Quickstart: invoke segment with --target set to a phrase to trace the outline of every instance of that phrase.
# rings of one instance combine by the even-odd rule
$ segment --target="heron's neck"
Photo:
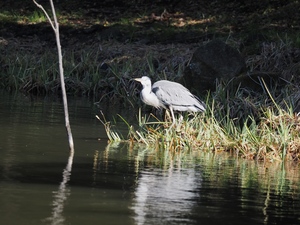
[[[144,86],[143,91],[142,89],[141,95],[142,101],[146,104],[153,106],[157,108],[162,107],[162,106],[156,95],[152,92],[151,85],[149,86]]]
[[[153,94],[151,87],[151,83],[150,85],[145,85],[143,88],[144,93]]]

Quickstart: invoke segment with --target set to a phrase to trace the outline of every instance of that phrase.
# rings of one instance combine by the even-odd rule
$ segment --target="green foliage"
[[[153,77],[158,76],[165,79],[169,79],[174,75],[181,76],[184,68],[184,64],[189,59],[179,55],[182,50],[176,46],[168,45],[162,45],[153,50],[146,46],[121,44],[119,43],[105,42],[105,43],[86,46],[83,48],[66,49],[63,53],[64,72],[66,77],[65,82],[68,94],[79,95],[94,96],[102,100],[110,99],[112,104],[122,102],[125,106],[128,102],[133,107],[133,101],[137,101],[138,85],[130,78],[148,74]],[[37,94],[48,94],[55,93],[60,90],[60,83],[58,77],[56,53],[55,49],[45,47],[42,43],[36,44],[22,42],[15,46],[10,45],[0,44],[0,51],[7,56],[1,59],[3,71],[0,75],[0,86],[9,90],[19,90],[30,93]],[[33,38],[30,42],[36,42]]]
[[[190,151],[212,151],[216,152],[225,151],[235,152],[239,156],[249,159],[254,159],[268,161],[277,161],[286,160],[298,161],[300,158],[300,117],[294,113],[293,106],[294,102],[287,100],[292,98],[285,97],[291,95],[287,88],[285,94],[275,98],[272,93],[276,93],[276,90],[269,90],[263,80],[261,80],[267,95],[250,97],[248,92],[240,88],[232,92],[228,91],[226,84],[219,84],[217,91],[208,96],[206,101],[207,109],[204,114],[184,114],[184,117],[179,117],[174,126],[170,128],[172,122],[166,113],[165,119],[161,120],[152,114],[142,116],[142,112],[140,109],[137,123],[138,127],[131,125],[123,118],[128,128],[128,137],[122,140],[134,143],[142,143],[146,145],[150,148],[154,148],[160,151],[169,151],[177,154],[181,152]],[[246,92],[249,97],[245,99]],[[241,112],[247,112],[244,116]],[[284,100],[284,104],[280,103]]]
[[[28,21],[26,22],[33,23],[37,23],[46,22],[47,20],[47,18],[44,13],[39,10],[37,11],[32,11],[34,12],[30,15],[28,15]]]
[[[124,120],[127,124],[129,132],[128,133],[128,138],[122,140],[137,143],[142,143],[152,148],[158,149],[161,151],[168,151],[178,153],[184,151],[232,151],[244,158],[268,161],[280,161],[285,159],[298,161],[300,158],[300,138],[299,134],[300,126],[300,117],[296,115],[292,112],[291,108],[287,111],[277,107],[262,107],[259,109],[262,113],[262,117],[259,122],[254,118],[250,116],[245,120],[243,126],[237,126],[229,114],[216,117],[222,113],[216,108],[213,99],[207,99],[211,103],[205,114],[189,115],[185,115],[185,119],[181,118],[177,119],[175,126],[170,128],[171,121],[168,117],[163,121],[161,121],[151,114],[148,116],[142,116],[141,111],[139,112],[138,127],[137,129]],[[111,137],[111,130],[107,135]]]

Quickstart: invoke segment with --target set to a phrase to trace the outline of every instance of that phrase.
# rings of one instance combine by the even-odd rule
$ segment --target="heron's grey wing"
[[[152,91],[162,103],[168,106],[173,105],[182,105],[189,104],[189,99],[193,96],[185,87],[178,83],[165,80],[161,80],[153,84],[152,89]]]
[[[165,80],[162,80],[157,82],[153,84],[152,89],[152,91],[162,103],[163,104],[167,106],[172,106],[174,110],[183,111],[198,111],[197,108],[201,111],[203,111],[205,107],[197,97],[192,94],[189,90],[182,85],[178,83]]]

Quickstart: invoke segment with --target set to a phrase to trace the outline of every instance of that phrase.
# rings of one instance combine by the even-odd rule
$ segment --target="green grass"
[[[139,114],[138,125],[139,126],[135,127],[124,120],[128,128],[128,137],[121,140],[136,143],[142,143],[149,147],[157,149],[161,151],[165,150],[176,153],[187,151],[211,151],[215,152],[228,151],[245,158],[267,161],[278,161],[287,160],[298,161],[300,158],[300,137],[299,133],[300,125],[300,117],[294,114],[291,108],[287,110],[278,107],[264,106],[258,108],[262,115],[259,119],[252,116],[248,116],[242,125],[237,125],[229,114],[223,115],[216,106],[212,99],[208,99],[209,106],[206,113],[187,116],[182,120],[178,119],[174,127],[170,128],[171,121],[169,117],[164,120],[160,120],[151,114],[142,116],[141,110]],[[106,122],[105,127],[111,142],[121,141],[120,137],[117,132],[110,128],[110,124]]]
[[[208,108],[204,114],[189,115],[185,114],[183,120],[178,119],[175,126],[170,129],[171,118],[159,119],[152,114],[144,114],[140,110],[138,119],[135,126],[123,119],[128,128],[128,137],[122,138],[122,141],[126,141],[132,143],[141,143],[147,146],[162,151],[169,151],[175,154],[188,151],[209,151],[218,152],[222,151],[231,152],[241,157],[249,159],[253,159],[272,162],[288,160],[293,161],[299,161],[300,157],[300,137],[299,133],[300,125],[300,118],[295,109],[299,103],[299,83],[295,75],[296,71],[290,68],[296,65],[292,63],[288,64],[289,59],[285,57],[291,49],[291,42],[284,42],[280,39],[278,43],[265,44],[260,55],[255,57],[256,60],[252,60],[250,55],[248,62],[248,68],[260,69],[263,71],[277,71],[281,70],[291,82],[287,82],[284,88],[276,85],[268,86],[262,77],[260,80],[261,92],[255,92],[240,86],[233,88],[231,81],[217,83],[216,91],[208,95],[206,101]],[[152,67],[153,59],[151,54],[147,61],[148,67],[143,67],[154,77],[158,72]],[[118,137],[117,132],[107,123],[106,130]],[[117,137],[116,141],[110,134],[110,142],[120,141]],[[165,78],[163,73],[159,73],[160,79]]]
[[[91,95],[102,98],[124,98],[128,103],[136,94],[138,85],[131,81],[131,77],[137,77],[146,74],[153,76],[157,75],[169,79],[174,75],[181,76],[186,62],[188,58],[184,59],[178,56],[184,46],[162,45],[152,49],[141,45],[132,45],[109,42],[104,42],[100,44],[94,44],[76,49],[65,49],[63,52],[63,58],[66,88],[69,94],[90,96]],[[0,45],[0,50],[6,57],[2,59],[2,63],[3,69],[0,75],[0,87],[10,90],[18,90],[35,94],[49,94],[59,92],[60,86],[58,72],[57,54],[55,48],[44,48],[41,43],[32,44],[37,40],[32,39],[22,42],[15,46],[7,45]]]
[[[18,20],[18,16],[7,11],[2,11],[0,14],[0,21],[2,21],[2,23],[12,22],[16,22]]]
[[[11,11],[2,11],[0,14],[0,19],[4,24],[6,23],[10,23],[27,24],[40,23],[47,22],[47,19],[43,12],[42,12],[39,10],[35,10],[24,14],[23,12],[22,14],[17,12]]]
[[[44,13],[39,10],[35,11],[33,11],[32,14],[31,14],[27,16],[28,20],[27,22],[32,23],[39,23],[46,22],[47,20],[47,18]]]

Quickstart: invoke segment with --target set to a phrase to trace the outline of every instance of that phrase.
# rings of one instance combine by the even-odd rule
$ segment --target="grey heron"
[[[142,84],[143,88],[140,94],[141,100],[146,104],[152,106],[156,108],[160,108],[169,109],[171,113],[173,121],[171,128],[175,123],[174,110],[179,111],[200,112],[205,111],[205,104],[201,101],[200,101],[198,97],[194,95],[186,88],[182,85],[178,83],[166,80],[162,80],[155,82],[151,87],[151,81],[149,77],[143,76],[143,77],[134,79]]]

